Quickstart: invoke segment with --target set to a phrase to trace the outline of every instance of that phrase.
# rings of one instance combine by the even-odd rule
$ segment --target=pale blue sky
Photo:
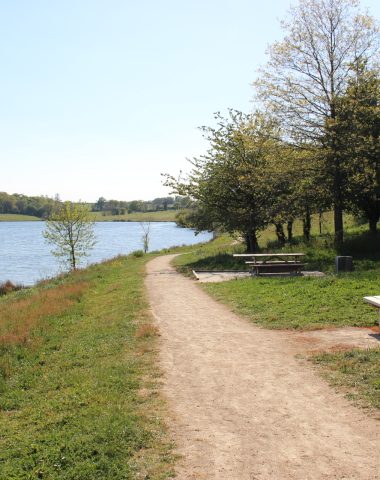
[[[1,163],[0,192],[53,195],[58,192],[63,199],[94,201],[100,196],[118,199],[147,199],[168,194],[168,190],[161,185],[160,172],[176,173],[188,169],[185,158],[203,153],[205,147],[197,126],[212,124],[214,112],[232,107],[247,111],[252,108],[250,101],[253,93],[250,84],[259,65],[265,63],[265,46],[282,36],[278,20],[284,17],[289,5],[289,0],[258,1],[254,0],[158,0],[133,1],[129,0],[0,0],[0,159]],[[380,19],[380,2],[368,0],[361,3]]]

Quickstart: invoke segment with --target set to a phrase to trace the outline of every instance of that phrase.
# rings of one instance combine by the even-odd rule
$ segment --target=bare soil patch
[[[169,264],[173,256],[157,257],[148,264],[146,283],[154,317],[161,334],[161,362],[164,373],[163,389],[173,413],[170,422],[178,453],[182,455],[177,472],[179,479],[251,480],[288,479],[300,480],[329,479],[374,480],[379,478],[379,461],[378,448],[380,436],[379,422],[353,406],[343,396],[336,393],[304,362],[294,357],[301,345],[315,344],[315,338],[307,334],[303,343],[290,332],[265,330],[248,323],[211,298],[192,281],[177,274]]]
[[[330,351],[342,350],[356,348],[371,348],[380,347],[380,331],[378,327],[367,328],[353,327],[343,327],[345,328],[315,330],[307,332],[289,332],[291,338],[294,344],[294,348],[301,352]]]

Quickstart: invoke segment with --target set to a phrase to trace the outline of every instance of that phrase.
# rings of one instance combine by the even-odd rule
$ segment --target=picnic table
[[[258,254],[252,253],[247,254],[234,254],[233,257],[240,257],[244,259],[250,259],[245,261],[246,264],[250,266],[253,275],[280,273],[291,274],[300,274],[305,264],[301,263],[301,258],[306,254],[300,253],[262,253]]]
[[[380,324],[380,296],[365,296],[367,297],[363,297],[365,301],[374,307],[378,309],[379,317],[379,326]]]

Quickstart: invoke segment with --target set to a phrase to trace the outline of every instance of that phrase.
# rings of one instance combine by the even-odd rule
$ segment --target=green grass
[[[245,316],[250,320],[266,328],[283,329],[314,329],[345,326],[374,326],[377,320],[377,313],[363,302],[363,296],[379,294],[379,285],[380,271],[366,273],[348,274],[337,277],[332,275],[322,278],[311,277],[307,278],[298,277],[280,278],[250,278],[220,283],[202,284],[203,288],[217,299],[227,304],[236,312]]]
[[[168,211],[146,212],[136,212],[128,214],[122,215],[104,215],[100,212],[94,212],[92,215],[96,221],[105,221],[138,222],[174,222],[176,216],[179,211],[177,210],[166,210]]]
[[[353,350],[344,352],[332,353],[325,353],[312,357],[311,360],[322,368],[322,373],[332,385],[340,389],[344,389],[349,397],[356,403],[362,406],[371,406],[380,409],[380,348],[369,350]]]
[[[18,221],[41,221],[41,218],[35,217],[35,216],[16,214],[0,214],[0,222],[3,221],[11,222]]]
[[[203,288],[214,297],[230,306],[234,311],[247,317],[252,321],[267,328],[286,329],[314,329],[345,326],[373,326],[377,320],[377,313],[363,302],[363,296],[380,294],[380,256],[378,241],[372,241],[365,232],[365,227],[356,225],[351,215],[345,218],[345,222],[347,235],[343,253],[354,255],[355,272],[337,276],[334,273],[336,252],[333,247],[333,239],[330,233],[332,226],[332,216],[326,213],[324,229],[327,233],[321,236],[314,234],[309,244],[303,244],[301,237],[296,237],[293,245],[280,248],[272,238],[273,230],[269,229],[261,235],[261,245],[264,251],[300,251],[306,253],[307,270],[317,270],[328,273],[326,277],[296,277],[278,278],[257,277],[220,283],[202,284]],[[243,260],[232,257],[232,253],[241,253],[245,247],[227,236],[222,236],[214,242],[194,249],[191,254],[181,256],[175,259],[175,265],[181,272],[190,275],[193,270],[246,270]],[[299,221],[295,228],[295,232],[300,232],[301,225]],[[318,225],[314,217],[313,226],[314,232]]]
[[[100,212],[93,212],[92,215],[95,221],[103,222],[108,221],[133,222],[175,222],[175,218],[179,211],[177,210],[166,210],[168,211],[146,212],[138,212],[122,215],[104,215]],[[41,221],[42,219],[34,216],[15,214],[0,214],[0,221]]]
[[[238,260],[231,255],[234,253],[240,253],[244,251],[244,247],[234,238],[226,234],[218,237],[214,240],[208,243],[197,245],[185,249],[186,254],[178,257],[174,260],[174,264],[181,273],[191,276],[194,269],[203,270],[241,270],[245,268],[244,262]]]
[[[10,316],[2,325],[0,355],[0,479],[103,480],[148,478],[153,479],[171,478],[173,459],[162,419],[165,415],[164,405],[158,394],[159,374],[156,355],[156,332],[151,326],[143,283],[143,268],[150,255],[139,258],[125,256],[43,284],[38,287],[2,297],[0,304]],[[46,303],[44,295],[49,294],[58,297],[65,287],[67,294],[60,307],[52,310],[51,302]],[[21,317],[17,313],[29,308],[35,323],[26,327],[17,323]]]

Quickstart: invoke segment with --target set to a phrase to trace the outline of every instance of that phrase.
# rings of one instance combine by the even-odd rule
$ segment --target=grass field
[[[168,211],[146,212],[138,212],[122,215],[102,215],[101,212],[93,212],[92,215],[95,221],[104,222],[108,221],[111,222],[117,221],[118,222],[174,222],[176,216],[179,211],[175,210],[166,210]],[[42,219],[37,217],[25,215],[13,214],[0,214],[0,221],[41,221]]]
[[[138,258],[131,256],[116,259],[42,284],[36,288],[21,291],[0,298],[0,480],[43,478],[75,480],[103,479],[171,479],[173,459],[162,419],[165,415],[164,405],[158,394],[159,371],[156,366],[156,329],[151,325],[143,285],[143,267],[149,256]]]
[[[1,221],[5,222],[5,221],[9,222],[20,221],[41,221],[41,219],[37,217],[33,216],[26,215],[12,214],[0,214],[0,223]]]
[[[127,221],[132,222],[175,222],[175,217],[179,211],[177,210],[166,210],[168,211],[146,212],[134,212],[129,214],[121,215],[104,215],[100,212],[93,212],[92,216],[93,215],[96,221],[119,221],[123,222]]]
[[[366,274],[362,273],[354,275],[349,274],[337,277],[332,275],[322,278],[252,278],[236,281],[219,283],[203,284],[203,288],[217,299],[226,303],[236,312],[245,316],[252,321],[267,328],[284,329],[313,329],[346,326],[374,326],[377,321],[376,312],[363,302],[363,296],[379,294],[379,288],[380,270]]]
[[[363,231],[363,227],[355,225],[351,216],[346,219],[347,238],[345,248],[348,254],[354,255],[355,272],[337,276],[334,273],[336,252],[333,247],[331,233],[332,219],[327,216],[324,229],[327,233],[321,236],[315,235],[310,243],[304,245],[298,236],[295,240],[295,245],[283,247],[283,251],[301,251],[306,253],[307,270],[319,270],[328,274],[322,278],[314,277],[252,278],[220,283],[202,284],[203,288],[216,298],[226,303],[236,312],[244,315],[252,321],[268,328],[285,329],[313,329],[342,326],[373,326],[377,320],[376,313],[363,302],[363,296],[380,294],[380,259],[377,243],[370,240]],[[232,257],[231,253],[241,253],[245,247],[225,235],[215,242],[194,249],[192,253],[177,258],[175,262],[178,269],[186,274],[191,274],[191,270],[247,269],[243,261]],[[273,232],[271,228],[261,235],[262,247],[271,251],[281,251],[272,238]],[[300,232],[299,224],[296,228],[296,233]]]

